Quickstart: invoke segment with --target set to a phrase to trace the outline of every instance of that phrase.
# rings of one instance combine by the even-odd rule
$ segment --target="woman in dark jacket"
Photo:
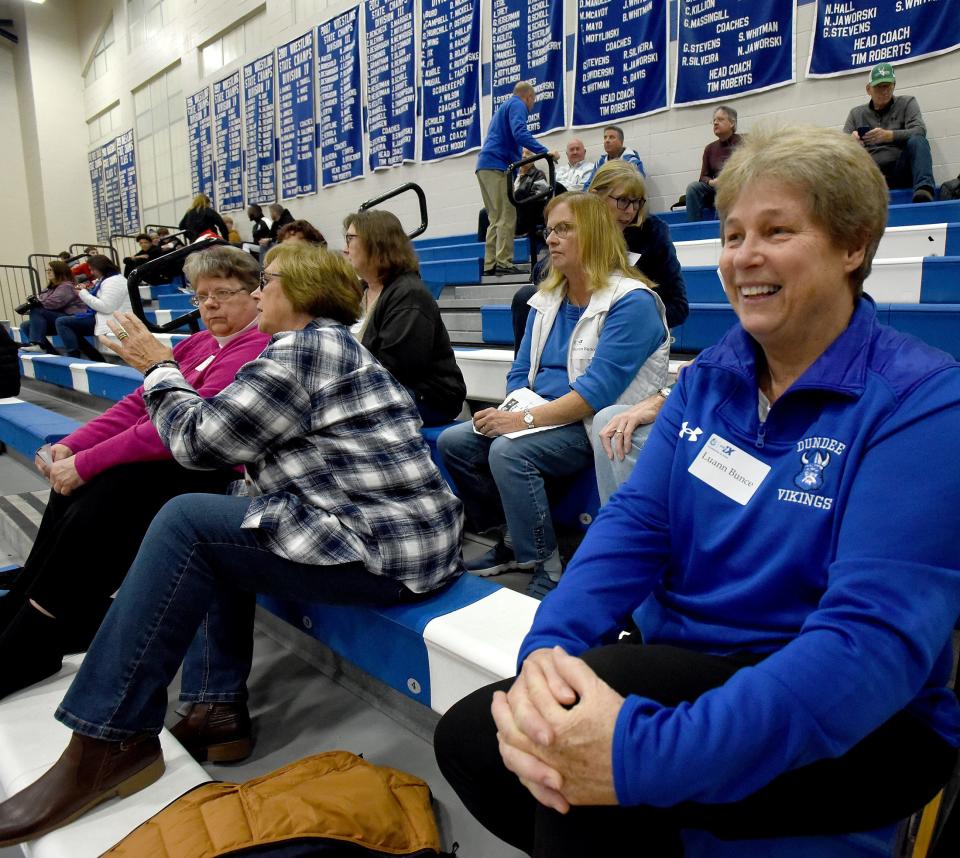
[[[196,240],[203,232],[217,232],[223,240],[227,242],[229,234],[227,227],[219,213],[213,208],[210,199],[204,194],[199,194],[194,197],[191,205],[179,223],[179,228],[186,233],[191,242]]]
[[[276,203],[269,206],[270,215],[272,220],[270,228],[270,236],[273,242],[277,242],[280,230],[286,225],[294,222],[294,218],[288,209]]]
[[[255,204],[250,204],[247,208],[247,215],[252,224],[252,242],[262,246],[272,243],[271,230],[264,219],[264,215],[260,206]]]
[[[466,388],[435,300],[419,276],[419,264],[412,244],[395,215],[386,211],[373,209],[348,215],[344,222],[346,245],[345,254],[364,283],[363,317],[355,331],[361,342],[410,393],[426,427],[450,423],[460,413],[466,394]]]

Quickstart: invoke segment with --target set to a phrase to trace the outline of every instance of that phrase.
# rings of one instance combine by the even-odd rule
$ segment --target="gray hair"
[[[723,112],[732,123],[735,131],[737,126],[738,115],[736,109],[727,105],[719,105],[714,111],[714,115],[718,112]]]
[[[212,277],[236,280],[249,294],[259,288],[260,276],[260,267],[258,261],[250,254],[232,246],[218,245],[189,255],[184,265],[184,274],[194,287],[201,278]]]

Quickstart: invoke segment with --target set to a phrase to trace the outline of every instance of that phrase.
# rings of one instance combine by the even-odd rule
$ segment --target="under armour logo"
[[[693,442],[697,441],[703,430],[699,427],[692,429],[688,428],[688,421],[683,421],[681,429],[679,433],[679,437],[689,436],[688,441]]]

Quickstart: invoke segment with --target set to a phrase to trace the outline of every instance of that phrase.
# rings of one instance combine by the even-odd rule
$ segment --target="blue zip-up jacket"
[[[955,543],[960,513],[960,458],[956,450],[960,413],[960,365],[944,353],[878,323],[872,301],[861,298],[847,328],[759,421],[755,341],[738,325],[686,369],[657,420],[631,477],[604,508],[554,593],[544,601],[520,652],[520,661],[537,648],[559,644],[573,655],[609,640],[631,610],[645,641],[717,654],[745,651],[771,654],[693,702],[671,707],[635,695],[627,698],[617,717],[612,754],[615,786],[619,803],[670,806],[685,801],[728,803],[751,794],[785,771],[842,754],[904,708],[954,746],[960,734],[960,706],[947,684],[952,665],[951,632],[960,613],[960,554]],[[688,471],[697,457],[710,456],[721,468],[732,446],[770,468],[743,505]],[[735,495],[736,477],[726,472],[719,484]]]
[[[534,138],[527,128],[528,109],[525,103],[517,96],[513,95],[502,104],[493,115],[477,163],[476,170],[491,170],[506,171],[509,165],[520,160],[524,146],[536,155],[549,151]]]

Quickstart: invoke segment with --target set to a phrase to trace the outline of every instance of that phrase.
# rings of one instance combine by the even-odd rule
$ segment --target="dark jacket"
[[[20,392],[20,372],[18,358],[18,348],[5,328],[0,325],[0,398],[15,397]]]
[[[261,239],[271,239],[272,237],[271,228],[268,226],[263,218],[259,218],[253,221],[252,232],[252,241],[255,243],[259,243]]]
[[[433,409],[449,415],[451,420],[460,413],[466,394],[465,383],[454,356],[448,333],[441,318],[438,305],[418,274],[406,273],[385,285],[360,341],[397,380]]]
[[[279,218],[272,222],[270,229],[270,237],[275,243],[277,240],[279,231],[284,226],[291,223],[295,220],[290,212],[285,208],[284,208]]]
[[[179,223],[179,228],[185,231],[190,241],[194,241],[202,233],[207,230],[218,232],[224,241],[228,241],[228,230],[219,213],[211,208],[189,209]]]
[[[666,223],[655,216],[649,214],[640,228],[628,227],[624,234],[628,251],[638,254],[640,258],[632,264],[657,285],[656,291],[665,306],[668,326],[672,328],[682,324],[689,315],[689,310],[682,270]]]

